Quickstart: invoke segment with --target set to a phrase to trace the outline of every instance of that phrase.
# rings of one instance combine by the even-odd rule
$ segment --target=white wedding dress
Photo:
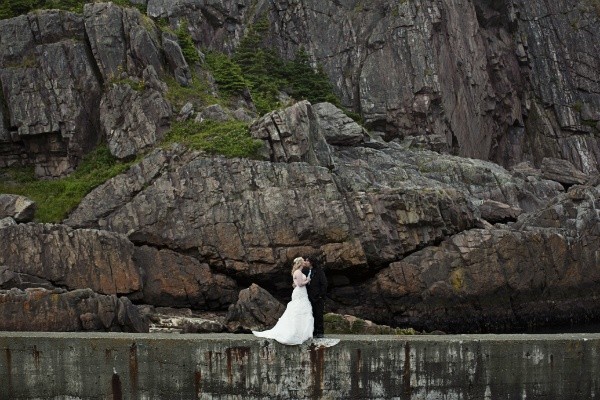
[[[259,337],[274,339],[280,343],[288,345],[298,345],[313,337],[314,318],[312,312],[312,307],[308,298],[306,286],[298,286],[296,278],[295,281],[297,285],[292,292],[292,300],[288,303],[284,312],[276,324],[272,329],[260,332],[256,331],[252,331],[253,334]]]

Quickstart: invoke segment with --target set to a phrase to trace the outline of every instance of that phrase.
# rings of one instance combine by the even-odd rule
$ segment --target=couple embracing
[[[324,323],[323,319],[325,298],[327,287],[327,280],[324,272],[313,257],[298,257],[294,259],[292,269],[293,289],[291,301],[287,305],[284,312],[272,329],[260,332],[252,331],[256,336],[274,339],[283,344],[293,345],[300,344],[313,337],[322,338],[324,334]]]

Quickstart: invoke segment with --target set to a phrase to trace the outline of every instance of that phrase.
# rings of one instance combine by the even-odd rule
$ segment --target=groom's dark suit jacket
[[[314,266],[312,269],[311,278],[311,282],[307,286],[307,291],[310,302],[320,301],[318,300],[324,301],[327,293],[327,288],[328,284],[326,276],[322,268],[318,266]],[[304,269],[303,272],[308,277],[309,269]]]

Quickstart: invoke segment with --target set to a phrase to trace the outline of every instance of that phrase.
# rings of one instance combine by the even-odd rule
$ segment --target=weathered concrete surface
[[[275,398],[378,399],[592,399],[600,396],[600,334],[408,336],[337,336],[342,340],[338,345],[327,348],[312,345],[287,346],[248,335],[216,334],[207,335],[18,333],[0,331],[0,399],[64,398],[73,399],[213,399],[271,399]]]

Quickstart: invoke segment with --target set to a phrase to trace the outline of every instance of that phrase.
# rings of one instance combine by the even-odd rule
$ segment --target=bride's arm
[[[298,270],[294,272],[293,279],[295,285],[298,286],[306,286],[310,281],[310,279],[305,276],[300,270]]]

